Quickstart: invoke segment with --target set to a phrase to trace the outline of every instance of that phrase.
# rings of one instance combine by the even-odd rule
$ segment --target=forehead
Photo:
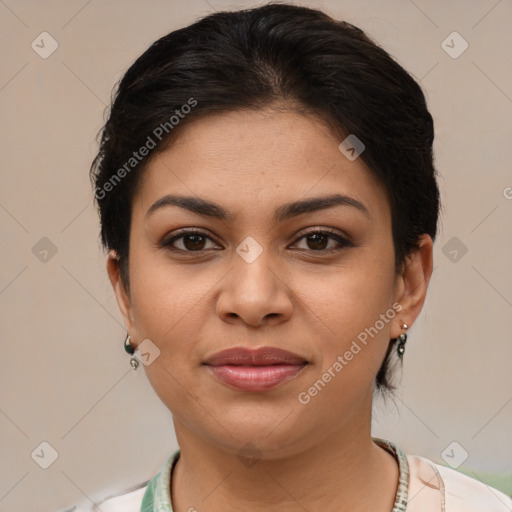
[[[389,214],[389,207],[384,188],[360,157],[350,161],[338,148],[343,139],[317,117],[296,112],[265,109],[260,111],[246,110],[210,115],[194,120],[181,127],[165,150],[154,155],[145,169],[134,199],[133,216],[144,216],[153,203],[166,194],[194,195],[213,200],[234,213],[261,212],[266,208],[307,197],[337,193],[348,195],[364,203],[370,211],[373,218],[386,220]]]

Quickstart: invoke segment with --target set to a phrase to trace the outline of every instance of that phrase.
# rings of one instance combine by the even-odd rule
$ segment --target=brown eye
[[[329,253],[329,252],[342,250],[347,247],[352,247],[355,245],[344,237],[334,232],[323,230],[316,230],[305,234],[298,239],[306,241],[306,247],[299,247],[299,249],[306,250]],[[329,241],[333,241],[334,245],[329,246]]]
[[[309,248],[316,250],[324,250],[327,244],[330,237],[323,233],[315,233],[305,236],[306,240],[307,238]]]
[[[183,245],[189,250],[200,250],[204,249],[205,239],[202,235],[192,234],[183,236]]]
[[[184,231],[161,243],[161,247],[167,248],[171,250],[186,252],[199,252],[209,249],[205,247],[208,241],[211,240],[204,232],[196,231]]]

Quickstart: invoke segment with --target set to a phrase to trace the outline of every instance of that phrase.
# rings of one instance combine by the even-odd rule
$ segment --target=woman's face
[[[418,264],[414,291],[403,276],[395,276],[390,209],[384,190],[359,157],[351,161],[338,148],[341,141],[315,118],[292,112],[244,111],[207,117],[187,125],[172,145],[150,161],[133,202],[129,258],[130,296],[121,287],[115,254],[109,254],[108,271],[133,344],[151,341],[145,372],[157,394],[173,414],[177,434],[186,432],[233,454],[248,442],[257,446],[263,457],[273,458],[303,451],[335,433],[369,432],[374,381],[390,340],[400,334],[400,320],[411,324],[423,303],[424,291],[416,286],[424,277]],[[237,389],[219,379],[204,362],[222,349],[238,347],[277,347],[297,354],[308,363],[290,379],[263,391]],[[151,207],[166,196],[188,197],[217,206],[208,208],[196,202],[196,211],[173,204]],[[335,196],[342,200],[315,204],[307,201]],[[190,230],[200,231],[200,237],[186,232]]]

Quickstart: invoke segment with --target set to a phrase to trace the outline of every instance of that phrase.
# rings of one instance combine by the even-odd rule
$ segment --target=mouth
[[[310,363],[304,358],[294,353],[273,347],[262,347],[258,349],[248,349],[244,347],[236,347],[219,352],[208,358],[204,364],[213,375],[228,387],[243,391],[265,391],[273,388],[296,377]]]
[[[216,353],[207,359],[204,364],[212,366],[233,365],[258,366],[281,365],[297,365],[309,362],[304,358],[294,353],[275,347],[262,347],[255,349],[251,349],[243,347],[234,347]]]

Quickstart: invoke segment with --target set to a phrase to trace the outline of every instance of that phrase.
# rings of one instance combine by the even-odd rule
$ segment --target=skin
[[[360,158],[350,162],[337,148],[341,140],[319,120],[309,115],[268,109],[211,115],[184,126],[173,144],[150,159],[132,207],[129,266],[130,292],[122,283],[115,251],[107,256],[107,270],[133,346],[148,338],[160,349],[160,356],[144,369],[155,392],[172,413],[181,455],[174,472],[171,493],[174,512],[201,510],[218,511],[232,510],[257,511],[338,510],[390,512],[398,484],[398,469],[395,459],[371,439],[371,410],[375,378],[390,339],[402,333],[401,321],[410,327],[422,309],[432,269],[432,239],[425,234],[402,275],[395,274],[390,209],[384,189]],[[309,363],[296,377],[266,392],[235,391],[216,379],[202,363],[214,353],[233,346],[276,346],[303,356]],[[374,324],[397,301],[403,308],[306,406],[297,401],[298,394],[307,390],[349,347],[358,334]],[[274,210],[285,203],[336,193],[351,196],[367,206],[369,217],[352,206],[338,206],[307,213],[276,223],[273,218]],[[145,216],[151,205],[166,194],[194,195],[216,203],[229,211],[233,218],[219,220],[172,205]],[[208,238],[174,240],[175,252],[157,244],[183,228],[199,228]],[[248,264],[235,250],[250,235],[264,250],[256,260]],[[313,240],[304,233],[329,228],[349,239],[354,246],[342,246],[333,238]],[[244,445],[250,441],[260,451],[254,465],[245,465],[239,456]]]

